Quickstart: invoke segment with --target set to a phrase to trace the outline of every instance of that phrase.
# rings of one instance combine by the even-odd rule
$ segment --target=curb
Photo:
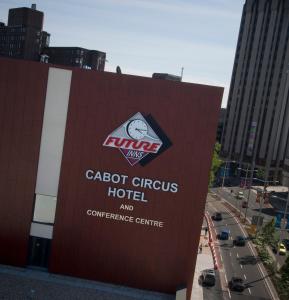
[[[210,215],[206,211],[204,216],[205,216],[208,228],[209,236],[209,245],[212,253],[214,265],[214,269],[216,270],[220,268],[219,264],[218,264],[216,252],[212,237],[212,230],[208,215]]]

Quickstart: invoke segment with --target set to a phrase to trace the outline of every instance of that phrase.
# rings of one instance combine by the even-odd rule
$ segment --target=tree
[[[276,244],[276,240],[275,233],[276,232],[275,225],[275,221],[272,217],[272,220],[265,225],[262,229],[261,233],[262,239],[263,237],[264,244],[269,245],[275,244],[273,243],[275,242]]]
[[[222,161],[219,157],[219,155],[221,148],[221,144],[217,142],[214,147],[213,155],[212,159],[212,163],[210,172],[209,177],[209,185],[210,187],[213,183],[215,179],[215,175],[219,169],[222,163]]]
[[[289,258],[288,256],[283,266],[281,267],[280,272],[281,277],[279,283],[279,287],[281,291],[280,291],[282,296],[281,299],[288,299],[289,297]]]

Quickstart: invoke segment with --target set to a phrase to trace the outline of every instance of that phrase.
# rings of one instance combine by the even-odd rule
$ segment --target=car
[[[246,200],[242,202],[242,208],[248,208],[248,200],[247,202]]]
[[[241,191],[239,191],[236,196],[237,199],[243,199],[244,197],[244,193]]]
[[[207,270],[203,270],[199,278],[199,282],[201,285],[208,286],[214,286],[216,281],[216,277],[215,272],[213,269],[205,269]]]
[[[284,244],[282,243],[280,243],[279,248],[279,254],[282,255],[286,255],[286,248]]]
[[[279,244],[279,249],[278,253],[281,255],[286,255],[286,251],[287,253],[285,245],[282,243]],[[277,254],[278,245],[273,245],[272,247],[272,251],[276,254]]]
[[[217,212],[212,215],[212,219],[215,221],[220,221],[224,218],[222,218],[222,214],[219,212]]]
[[[246,242],[246,239],[242,236],[235,236],[237,237],[233,240],[233,244],[237,246],[245,246]]]
[[[229,238],[230,231],[229,230],[225,228],[226,229],[222,229],[220,233],[219,233],[217,237],[219,238],[217,239],[224,240],[228,240]]]
[[[284,245],[287,251],[288,249],[289,251],[289,239],[284,239],[282,240],[282,244],[284,244]]]
[[[243,279],[239,277],[232,277],[232,278],[229,282],[229,286],[230,290],[234,291],[243,292],[245,288],[245,285]]]

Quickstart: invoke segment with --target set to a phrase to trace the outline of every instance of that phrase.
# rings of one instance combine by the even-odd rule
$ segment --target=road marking
[[[237,252],[237,258],[239,258],[239,254]]]
[[[240,264],[241,269],[243,269],[243,265]]]
[[[243,274],[245,281],[247,279],[245,274]]]
[[[222,262],[223,262],[223,258],[221,253],[220,252],[220,257]]]
[[[229,298],[231,298],[231,294],[229,288],[228,291]]]
[[[268,279],[266,278],[264,273],[262,269],[261,268],[260,263],[257,263],[257,264],[259,271],[263,277],[265,282],[264,283],[268,290],[271,295],[271,299],[274,299],[274,295],[268,282]],[[238,219],[224,206],[223,206],[226,211],[234,218],[240,229],[245,237],[247,237],[247,235],[242,227],[239,223]],[[248,245],[250,249],[252,254],[255,255],[255,254],[251,245],[251,242],[248,242]],[[226,199],[225,201],[227,202]]]
[[[233,255],[231,254],[233,253],[229,252],[230,257]]]
[[[251,296],[251,291],[249,287],[248,290],[248,291]]]

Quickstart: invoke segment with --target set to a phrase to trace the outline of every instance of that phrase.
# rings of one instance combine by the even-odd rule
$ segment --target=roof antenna
[[[181,82],[182,80],[184,67],[182,67],[181,70]]]

